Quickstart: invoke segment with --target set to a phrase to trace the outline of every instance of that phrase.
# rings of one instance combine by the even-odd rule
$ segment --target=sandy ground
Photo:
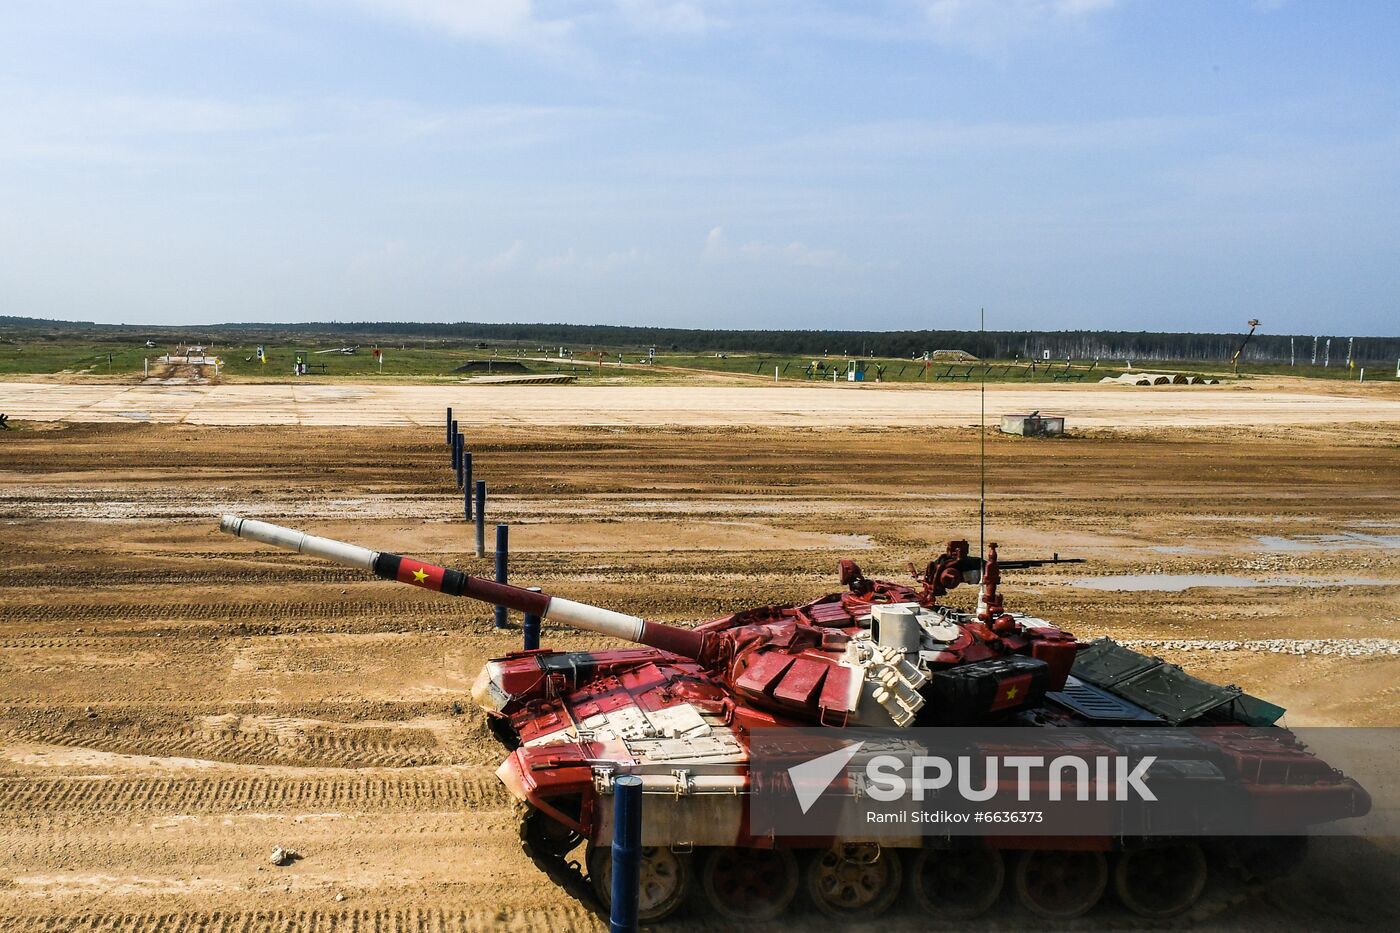
[[[721,426],[963,426],[978,421],[981,400],[977,386],[775,385],[617,385],[601,386],[280,384],[162,385],[64,384],[44,382],[0,382],[0,410],[19,420],[180,423],[197,425],[430,426],[441,423],[447,405],[463,425],[663,426],[681,424]],[[1400,421],[1400,393],[1393,384],[1377,383],[1364,387],[1300,380],[1271,380],[1234,385],[1143,388],[1091,385],[987,386],[988,416],[1038,410],[1066,415],[1071,426],[1132,428],[1204,425],[1278,425]]]
[[[494,632],[487,610],[219,535],[217,515],[232,510],[481,572],[445,462],[436,409],[447,402],[482,411],[462,389],[413,389],[423,409],[344,387],[273,387],[300,425],[210,429],[192,422],[260,418],[257,387],[151,393],[185,424],[117,423],[90,408],[46,409],[64,421],[0,435],[0,929],[115,931],[600,929],[590,913],[548,882],[519,852],[511,810],[491,771],[499,756],[466,692],[482,661],[517,644],[518,632]],[[1198,429],[1089,431],[1060,441],[989,440],[990,524],[1007,557],[1073,553],[1091,564],[1007,575],[1007,604],[1060,622],[1078,633],[1166,643],[1158,653],[1290,707],[1289,725],[1400,725],[1400,419],[1365,407],[1373,424],[1219,427],[1262,404],[1285,424],[1300,402],[1243,391],[1171,395],[1066,391],[1062,410],[1132,410],[1139,422],[1185,418],[1181,405],[1209,406]],[[663,409],[597,409],[582,420],[612,428],[558,427],[545,439],[507,423],[483,424],[471,436],[478,474],[491,485],[490,519],[512,524],[513,581],[678,623],[706,619],[747,604],[804,599],[835,588],[835,560],[854,556],[870,573],[889,576],[976,529],[976,433],[964,428],[909,430],[756,426],[838,398],[843,417],[877,426],[900,410],[959,423],[975,416],[975,394],[942,392],[940,412],[925,413],[930,393],[738,389],[742,417],[725,430],[703,426],[723,408],[707,400],[688,427],[621,426],[625,418],[668,418]],[[1301,876],[1213,914],[1200,929],[1243,930],[1393,926],[1400,918],[1397,848],[1389,839],[1319,845]],[[1241,577],[1257,585],[1129,593],[1092,588],[1086,577],[1201,573]],[[562,420],[587,407],[580,397],[553,411],[534,388],[508,391],[531,406],[521,418]],[[1034,924],[1010,906],[964,929],[1021,929]],[[129,390],[81,388],[92,406],[130,406]],[[1109,908],[1079,928],[1112,930],[1135,922]],[[285,869],[266,863],[274,845],[291,846],[305,857]],[[1358,415],[1348,399],[1307,394],[1308,403]],[[887,931],[940,925],[905,914],[880,925]],[[578,648],[597,642],[550,630],[547,645]],[[359,415],[382,430],[323,427]],[[0,407],[22,415],[10,383]]]

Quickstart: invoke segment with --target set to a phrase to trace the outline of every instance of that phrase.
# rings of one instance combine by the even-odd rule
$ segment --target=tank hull
[[[1111,890],[1122,904],[1153,920],[1200,908],[1206,892],[1229,903],[1296,862],[1302,837],[1271,841],[1261,850],[1257,840],[1159,838],[1084,827],[1065,837],[1001,834],[928,837],[917,828],[784,837],[754,831],[750,823],[751,747],[756,730],[811,725],[805,716],[786,714],[781,705],[737,702],[733,687],[700,663],[655,649],[592,652],[523,652],[490,661],[477,684],[509,752],[497,774],[532,818],[566,827],[590,853],[582,860],[594,878],[604,877],[612,832],[611,784],[621,774],[640,776],[643,786],[642,835],[653,897],[648,922],[659,922],[693,902],[736,922],[780,916],[800,900],[836,920],[868,920],[904,901],[906,908],[969,918],[991,907],[1009,887],[1023,908],[1050,921],[1063,921],[1089,911]],[[1103,724],[1085,709],[1130,716],[1147,732],[1167,739],[1186,733],[1213,736],[1212,754],[1231,765],[1246,787],[1242,805],[1257,810],[1259,818],[1301,834],[1310,826],[1365,814],[1371,803],[1362,788],[1290,742],[1287,729],[1238,728],[1268,720],[1275,708],[1225,688],[1178,691],[1189,703],[1138,705],[1132,685],[1112,691],[1104,683],[1189,685],[1185,673],[1106,641],[1080,646],[1056,689],[1037,692],[1030,707],[1014,707],[979,725],[1060,729]],[[700,627],[710,633],[755,624],[752,611]],[[567,874],[568,859],[533,854],[557,879]],[[757,871],[768,878],[759,897],[742,880]],[[607,888],[580,883],[585,896],[607,903]],[[947,877],[963,878],[958,895],[949,900]],[[759,611],[762,626],[790,608]],[[990,660],[1028,656],[1011,650]],[[521,833],[531,850],[531,831]],[[968,666],[956,657],[951,669]]]

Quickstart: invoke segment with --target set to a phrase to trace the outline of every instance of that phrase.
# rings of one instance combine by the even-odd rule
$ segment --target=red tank
[[[1175,727],[1208,725],[1212,766],[1240,788],[1240,806],[1287,817],[1289,832],[1366,813],[1371,805],[1364,789],[1314,756],[1275,722],[1283,710],[1231,687],[1213,685],[1103,638],[1086,645],[1050,622],[1005,610],[998,588],[1000,570],[1056,561],[999,562],[995,543],[981,561],[959,540],[905,584],[868,579],[853,561],[840,562],[843,590],[796,606],[753,607],[687,630],[272,525],[225,515],[221,527],[229,533],[369,570],[384,578],[531,613],[551,622],[634,642],[637,646],[583,652],[521,651],[487,662],[472,690],[507,753],[497,775],[521,805],[521,838],[532,857],[555,881],[598,903],[608,900],[612,781],[633,774],[643,781],[641,920],[658,923],[698,898],[709,911],[738,922],[776,918],[800,899],[832,918],[855,920],[879,916],[904,896],[909,909],[946,918],[971,918],[990,908],[1009,885],[1026,909],[1060,921],[1091,910],[1111,885],[1127,908],[1154,919],[1182,913],[1200,900],[1210,874],[1225,865],[1246,882],[1284,871],[1302,854],[1302,835],[1209,839],[1111,834],[1051,838],[1023,835],[806,838],[754,832],[747,807],[753,788],[750,753],[756,730],[787,726],[896,730],[913,726],[1058,728],[1131,725],[1151,742],[1182,735]],[[979,584],[978,608],[970,614],[938,604],[939,597],[964,582]],[[569,855],[585,846],[583,871]]]

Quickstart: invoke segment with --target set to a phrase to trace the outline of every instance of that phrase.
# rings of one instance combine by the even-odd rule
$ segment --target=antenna
[[[986,443],[985,420],[985,395],[987,366],[983,365],[980,382],[980,413],[979,417],[980,459],[979,524],[979,542],[978,561],[984,560],[985,550],[986,481]],[[985,356],[985,307],[980,312],[979,351]]]

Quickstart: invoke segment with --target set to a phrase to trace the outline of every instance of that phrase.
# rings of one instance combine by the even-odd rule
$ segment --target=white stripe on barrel
[[[346,565],[373,571],[378,552],[351,544],[308,534],[274,524],[225,514],[221,521],[221,530],[239,537],[250,539],[300,553],[321,557]]]
[[[614,611],[557,597],[552,597],[543,616],[544,620],[562,623],[578,628],[635,642],[640,641],[645,623],[643,619]]]

